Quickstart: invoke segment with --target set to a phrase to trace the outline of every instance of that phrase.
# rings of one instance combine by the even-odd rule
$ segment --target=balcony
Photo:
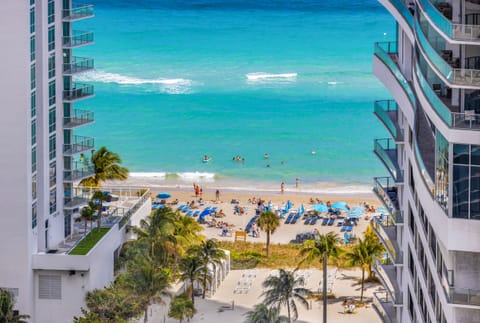
[[[84,164],[75,162],[71,170],[67,169],[64,170],[64,182],[75,182],[92,176],[95,175],[95,170],[93,165],[89,163],[88,164]]]
[[[94,89],[93,85],[86,84],[74,82],[72,84],[72,88],[70,89],[66,89],[63,91],[63,95],[64,101],[69,102],[71,102],[83,99],[90,97],[94,95]]]
[[[391,186],[394,182],[391,177],[375,177],[374,180],[374,185],[373,190],[375,194],[383,204],[390,213],[395,224],[399,225],[403,225],[404,221],[403,218],[403,214],[400,210],[397,197],[397,186]]]
[[[62,11],[62,15],[63,21],[67,22],[71,22],[83,19],[90,18],[94,16],[94,9],[93,5],[83,4],[72,4],[72,8],[68,9],[63,9]]]
[[[85,110],[76,109],[75,108],[70,116],[64,116],[63,121],[63,128],[66,129],[71,129],[79,127],[85,125],[90,124],[94,122],[94,112]]]
[[[445,2],[440,2],[435,5],[429,0],[419,0],[418,2],[430,21],[441,33],[443,37],[455,41],[476,43],[480,42],[480,25],[473,25],[453,23],[451,22],[452,14],[452,8]]]
[[[393,178],[397,184],[403,183],[403,172],[400,168],[398,164],[397,153],[397,145],[389,138],[385,138],[381,139],[374,139],[374,152],[376,156],[380,159],[390,173]]]
[[[67,156],[71,156],[85,152],[90,151],[94,149],[94,138],[81,136],[76,136],[76,135],[72,137],[71,143],[63,145],[63,154]]]
[[[378,58],[390,71],[405,94],[410,102],[410,105],[413,107],[416,101],[415,95],[409,83],[399,68],[397,64],[398,59],[397,42],[379,42],[375,43],[374,50],[374,56]]]
[[[80,31],[74,30],[71,36],[63,36],[63,47],[66,48],[72,48],[93,44],[94,40],[94,36],[93,32],[84,31]]]
[[[89,71],[94,69],[94,60],[90,58],[86,58],[78,57],[73,56],[72,58],[71,56],[70,62],[64,63],[63,66],[63,74],[66,75],[71,75],[84,72]]]
[[[393,222],[388,217],[381,222],[373,220],[371,221],[373,229],[376,234],[381,242],[384,246],[388,254],[390,259],[393,261],[394,265],[399,266],[403,265],[403,255],[400,251],[397,240],[397,229]]]
[[[380,317],[384,323],[397,323],[396,314],[396,309],[392,304],[387,293],[385,292],[374,292],[373,302],[373,306],[377,313]]]
[[[389,294],[391,302],[395,306],[401,306],[403,303],[403,296],[397,281],[396,269],[392,262],[388,258],[381,261],[377,258],[373,266],[373,269],[377,274],[383,286]]]
[[[83,206],[88,204],[88,198],[86,198],[79,196],[67,196],[69,197],[64,197],[64,209],[66,210],[70,210],[77,209]]]
[[[383,123],[386,128],[390,133],[395,142],[399,143],[403,143],[404,137],[403,129],[400,128],[398,121],[398,106],[394,100],[382,100],[374,102],[374,115]]]
[[[480,86],[480,70],[463,68],[455,68],[445,61],[444,57],[442,57],[430,43],[426,36],[424,34],[419,24],[416,24],[415,31],[420,46],[419,47],[422,52],[424,57],[434,66],[437,73],[445,82],[454,87],[470,88],[474,88],[478,89]],[[453,61],[451,64],[454,65]]]

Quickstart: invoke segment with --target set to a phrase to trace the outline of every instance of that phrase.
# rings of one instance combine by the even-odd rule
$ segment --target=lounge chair
[[[310,218],[306,218],[304,222],[305,226],[306,225],[310,224],[311,220],[314,220]]]
[[[186,215],[188,216],[192,216],[193,215],[193,211],[191,210],[187,212]]]
[[[329,220],[328,218],[324,218],[321,225],[324,226],[328,224]]]
[[[336,219],[333,218],[329,219],[327,224],[328,226],[332,226],[335,222],[335,220]]]
[[[340,230],[340,232],[345,232],[347,228],[347,226],[342,226]]]
[[[351,232],[353,230],[353,226],[347,226],[346,229],[347,232]]]
[[[200,213],[200,211],[196,210],[198,211],[196,211],[191,215],[194,217],[198,216]]]
[[[318,219],[316,216],[315,218],[314,218],[310,221],[310,225],[315,225],[317,223]]]

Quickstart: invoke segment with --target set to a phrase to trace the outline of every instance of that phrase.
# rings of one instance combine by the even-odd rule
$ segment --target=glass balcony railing
[[[64,209],[71,210],[71,209],[75,209],[87,204],[89,200],[86,198],[77,196],[73,196],[71,197],[65,197],[64,200]]]
[[[63,73],[66,75],[70,75],[83,72],[89,71],[94,69],[94,60],[90,58],[86,58],[78,57],[73,56],[72,58],[71,56],[70,62],[64,63],[63,66]]]
[[[71,155],[78,154],[83,152],[90,151],[94,149],[94,138],[90,137],[78,136],[76,135],[72,137],[71,143],[65,144],[63,146],[63,151],[64,155]]]
[[[449,82],[454,85],[461,86],[480,86],[480,70],[473,69],[455,68],[451,67],[441,56],[433,47],[425,36],[419,24],[416,24],[415,31],[425,57],[434,65],[439,73]]]
[[[68,116],[64,116],[63,121],[64,129],[70,129],[74,128],[88,124],[93,123],[94,119],[94,112],[92,111],[83,110],[77,109],[72,110],[72,114]]]
[[[434,190],[435,186],[433,181],[423,161],[417,142],[415,141],[414,143],[415,155],[422,177],[427,188],[432,196],[433,198],[434,194]]]
[[[397,157],[397,145],[389,138],[385,138],[381,139],[374,139],[374,152],[377,156],[380,159],[392,176],[396,183],[403,183],[403,172],[400,168],[398,164]]]
[[[72,170],[64,170],[64,181],[67,182],[73,182],[77,181],[93,176],[95,173],[94,166],[91,164],[81,165],[83,164],[76,164]]]
[[[440,29],[445,36],[453,40],[462,41],[476,42],[480,42],[480,25],[472,25],[452,23],[447,17],[440,12],[430,0],[419,0],[418,2],[423,10],[428,16],[433,23]]]
[[[395,224],[387,218],[382,222],[374,220],[371,221],[373,229],[376,234],[383,245],[394,265],[403,265],[403,254],[400,250],[397,240],[397,231]]]
[[[398,120],[398,107],[397,103],[393,100],[378,100],[380,101],[375,101],[374,106],[374,113],[377,117],[384,125],[390,133],[396,142],[403,142],[404,137],[403,134],[403,130],[399,127]]]
[[[88,18],[93,17],[94,13],[94,9],[93,5],[85,4],[74,4],[73,3],[72,8],[62,10],[62,16],[64,21],[71,21]]]
[[[413,30],[413,27],[414,23],[413,14],[411,13],[410,12],[403,1],[399,0],[389,0],[389,1],[397,10],[405,20],[412,30]]]
[[[376,195],[390,213],[395,224],[404,224],[403,213],[399,209],[399,205],[397,197],[397,187],[391,185],[395,184],[391,177],[375,177],[374,180],[374,185],[373,190]]]
[[[383,323],[397,323],[396,314],[396,310],[392,303],[388,293],[384,292],[374,292],[373,303],[374,308],[377,312],[381,319]]]
[[[74,30],[71,36],[64,36],[63,39],[63,47],[68,48],[78,47],[80,46],[87,45],[93,43],[94,39],[94,35],[93,32],[82,31],[78,31]]]
[[[416,101],[414,93],[409,83],[406,79],[396,63],[398,58],[397,43],[395,42],[379,42],[375,44],[374,49],[374,53],[390,70],[395,77],[409,99],[413,107]]]
[[[72,84],[72,88],[70,89],[65,89],[63,92],[63,97],[65,101],[73,101],[89,97],[94,95],[93,86],[93,85],[74,82]]]
[[[376,272],[378,277],[381,281],[383,286],[388,293],[394,305],[399,305],[403,304],[403,296],[401,291],[397,282],[397,278],[396,271],[394,264],[387,258],[383,260],[376,258],[372,269]]]
[[[449,302],[455,304],[467,305],[476,306],[480,306],[480,290],[468,289],[464,288],[450,287],[448,290],[447,295]]]

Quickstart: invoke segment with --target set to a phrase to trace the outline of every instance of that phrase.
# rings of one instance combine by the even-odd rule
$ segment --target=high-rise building
[[[374,222],[374,228],[386,250],[386,255],[376,260],[375,269],[386,290],[375,294],[375,306],[385,322],[480,322],[480,1],[474,0],[378,0],[396,19],[396,35],[392,41],[375,43],[372,70],[390,92],[392,98],[375,102],[374,113],[390,133],[390,138],[374,140],[374,152],[386,167],[391,177],[375,178],[374,190],[386,208],[385,216]]]
[[[0,184],[0,206],[0,288],[9,288],[15,296],[16,307],[20,312],[31,316],[31,322],[71,322],[74,315],[79,314],[84,301],[85,292],[108,285],[113,278],[114,253],[125,239],[125,227],[130,218],[140,212],[149,213],[147,191],[118,191],[119,199],[131,197],[138,199],[132,208],[117,208],[125,214],[110,214],[105,222],[106,232],[102,239],[88,249],[74,255],[70,253],[83,236],[73,223],[82,205],[86,203],[92,192],[75,188],[74,183],[95,173],[90,161],[90,153],[94,148],[94,139],[77,135],[77,129],[93,122],[93,112],[75,109],[77,102],[93,96],[93,85],[75,83],[77,73],[93,70],[93,59],[73,56],[76,48],[94,43],[93,33],[75,30],[74,26],[79,21],[94,16],[93,5],[76,5],[70,0],[3,0],[0,5],[2,17],[0,21],[0,107],[2,114],[0,121]]]

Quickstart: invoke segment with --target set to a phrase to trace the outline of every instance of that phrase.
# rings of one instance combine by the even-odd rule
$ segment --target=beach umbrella
[[[337,209],[341,210],[348,211],[347,204],[346,202],[336,202],[331,205],[331,206],[333,209]]]
[[[364,214],[365,212],[364,207],[360,206],[354,206],[356,207],[352,207],[348,212],[348,217],[351,218],[358,218]]]
[[[305,211],[303,203],[302,203],[300,209],[302,215]]]
[[[312,208],[318,212],[323,213],[321,212],[326,212],[328,211],[328,207],[322,203],[318,204],[314,204]]]
[[[378,214],[384,214],[388,213],[388,211],[384,206],[382,206],[378,208],[376,210],[377,215]]]
[[[165,192],[162,192],[158,194],[157,193],[156,198],[162,199],[166,199],[171,197],[171,195],[170,194]]]

